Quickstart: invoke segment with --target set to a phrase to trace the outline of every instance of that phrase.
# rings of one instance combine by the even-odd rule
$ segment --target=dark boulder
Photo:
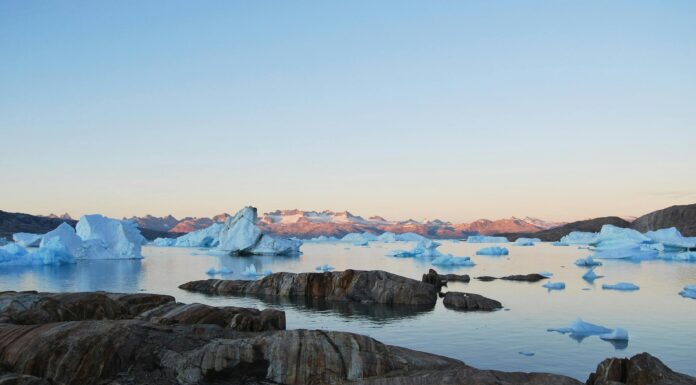
[[[696,385],[696,378],[682,374],[673,371],[658,359],[647,353],[642,353],[629,358],[610,358],[603,361],[599,364],[595,372],[590,375],[586,383],[588,385]]]
[[[444,295],[443,303],[447,308],[466,311],[493,311],[502,308],[502,304],[495,300],[487,298],[478,294],[458,292],[449,292]]]
[[[501,277],[500,278],[489,276],[480,276],[475,279],[486,282],[496,280],[496,279],[513,281],[536,282],[540,281],[544,279],[548,279],[548,277],[535,273],[530,274],[522,275],[513,275]]]
[[[429,269],[428,273],[423,275],[422,282],[430,284],[436,287],[437,292],[439,293],[442,287],[447,285],[447,281],[444,277],[439,275],[434,269]]]

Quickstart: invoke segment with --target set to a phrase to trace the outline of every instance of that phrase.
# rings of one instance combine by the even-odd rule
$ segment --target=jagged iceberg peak
[[[280,255],[297,254],[302,243],[301,241],[297,240],[275,237],[262,233],[257,224],[258,219],[256,207],[247,206],[242,209],[233,217],[227,218],[219,235],[219,242],[218,249],[235,254],[245,255],[246,254],[269,254]]]
[[[134,222],[126,220],[119,220],[108,218],[98,214],[92,215],[83,215],[80,219],[76,226],[77,235],[84,241],[84,247],[87,259],[142,259],[141,247],[146,241],[138,229]]]

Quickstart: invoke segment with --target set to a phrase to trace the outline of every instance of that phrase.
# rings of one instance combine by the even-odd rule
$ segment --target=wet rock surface
[[[536,273],[520,275],[513,275],[501,277],[485,276],[476,277],[476,279],[482,281],[486,282],[496,280],[498,279],[503,280],[515,281],[532,282],[537,282],[548,278],[549,277]]]
[[[220,280],[212,279],[189,282],[179,286],[181,289],[215,295],[248,295],[322,298],[328,301],[351,301],[368,303],[412,305],[434,305],[436,301],[436,286],[379,270],[370,271],[350,270],[339,272],[303,273],[276,273],[255,281],[237,280]]]
[[[696,378],[674,372],[658,359],[647,353],[641,353],[630,358],[610,358],[603,361],[599,364],[596,371],[590,375],[586,383],[588,385],[696,385]]]
[[[493,311],[502,308],[502,304],[497,301],[477,294],[458,292],[447,292],[443,299],[443,303],[447,308],[465,311]]]

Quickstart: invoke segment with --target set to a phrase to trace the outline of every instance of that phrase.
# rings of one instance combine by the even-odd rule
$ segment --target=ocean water
[[[102,261],[83,261],[71,266],[0,267],[0,290],[78,291],[149,292],[173,295],[179,302],[283,309],[286,313],[288,328],[329,329],[366,334],[383,342],[456,358],[478,368],[512,371],[540,371],[564,374],[584,381],[604,357],[627,356],[646,351],[658,357],[675,370],[696,376],[696,300],[681,297],[677,294],[685,285],[696,284],[696,264],[656,260],[637,263],[619,260],[606,261],[594,271],[603,277],[590,284],[580,278],[588,270],[574,265],[576,259],[590,255],[588,250],[575,247],[556,247],[546,243],[529,246],[501,245],[510,249],[510,256],[475,256],[476,250],[490,245],[443,241],[440,251],[460,256],[471,256],[477,266],[450,269],[436,268],[439,273],[500,276],[548,271],[554,274],[550,281],[566,282],[566,290],[548,291],[540,286],[545,282],[533,283],[497,281],[490,282],[452,283],[445,290],[477,293],[500,301],[506,309],[490,313],[454,311],[444,308],[440,300],[433,308],[417,310],[373,305],[341,303],[306,303],[298,300],[280,299],[272,301],[248,297],[212,297],[180,290],[177,286],[188,281],[209,278],[205,272],[211,267],[226,267],[234,272],[223,278],[246,279],[240,274],[251,263],[258,271],[313,272],[316,266],[328,264],[338,269],[384,270],[416,279],[432,267],[427,260],[393,258],[385,255],[392,249],[411,249],[413,242],[371,243],[367,248],[344,243],[304,243],[301,256],[293,257],[231,257],[203,249],[144,247],[144,260]],[[548,328],[568,326],[578,317],[609,328],[622,327],[628,330],[630,337],[628,344],[613,344],[594,336],[579,340],[554,332],[547,332]],[[601,290],[601,284],[631,281],[640,286],[640,290],[632,292]],[[534,356],[521,356],[520,351],[534,352]]]

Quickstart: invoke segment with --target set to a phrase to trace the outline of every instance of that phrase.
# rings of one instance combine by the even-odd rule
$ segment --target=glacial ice
[[[588,270],[582,277],[585,281],[592,283],[595,280],[599,278],[602,278],[603,276],[598,275],[594,272],[594,268],[592,268]]]
[[[34,247],[39,246],[41,240],[44,234],[40,234],[28,233],[21,232],[13,234],[13,238],[14,242],[24,247]]]
[[[158,237],[153,241],[153,245],[163,247],[168,247],[175,246],[177,239],[171,238],[164,238]]]
[[[86,257],[82,239],[76,233],[75,229],[63,221],[56,229],[44,234],[42,239],[36,252],[41,252],[42,258],[47,261],[50,260],[60,261],[62,263],[73,263],[78,259]],[[45,251],[50,250],[51,252]]]
[[[76,226],[76,233],[84,242],[85,254],[85,258],[92,259],[142,259],[141,246],[146,240],[140,233],[135,223],[130,221],[124,221],[108,218],[98,214],[93,215],[83,215],[78,222]]]
[[[536,242],[537,243],[542,241],[538,238],[528,238],[520,237],[522,238],[518,238],[515,242],[515,245],[520,246],[534,246]]]
[[[414,248],[410,251],[404,250],[394,250],[386,255],[397,257],[406,258],[415,257],[420,258],[437,257],[445,255],[435,249],[440,246],[440,243],[427,239],[422,240],[418,241]]]
[[[492,246],[490,247],[486,247],[481,249],[476,252],[477,255],[492,256],[501,256],[508,255],[509,253],[508,249],[504,247]]]
[[[472,235],[467,238],[467,243],[506,243],[510,241],[505,237],[477,235]]]
[[[206,274],[211,275],[224,274],[228,274],[232,273],[232,270],[231,270],[225,266],[223,266],[218,269],[217,269],[214,267],[209,268],[206,272]]]
[[[191,232],[176,238],[174,246],[181,247],[215,247],[219,245],[220,241],[220,233],[224,225],[221,223],[213,223],[211,226]]]
[[[612,284],[604,284],[602,285],[602,289],[609,290],[630,291],[639,290],[639,286],[636,285],[632,283],[624,282],[618,282],[620,283]]]
[[[585,337],[595,335],[601,335],[605,334],[612,333],[613,330],[599,325],[589,323],[584,321],[579,317],[575,322],[568,327],[554,328],[550,328],[546,331],[554,332],[558,332],[564,334],[569,334],[572,336],[581,337]]]
[[[463,266],[470,267],[476,264],[472,261],[471,261],[470,257],[457,257],[449,255],[443,255],[434,259],[431,263],[436,266]]]
[[[566,235],[561,238],[560,241],[561,242],[568,245],[587,245],[595,241],[597,237],[598,233],[591,232],[573,231]]]
[[[320,235],[322,236],[315,237],[308,240],[310,242],[334,242],[339,241],[339,239],[335,237],[331,236],[332,237],[328,237],[324,235]]]
[[[550,272],[546,271],[542,272],[538,273],[538,274],[548,278],[552,277],[554,274]]]
[[[370,243],[366,240],[362,240],[364,241],[358,241],[353,243],[354,246],[368,246],[369,244]]]
[[[361,233],[350,233],[345,235],[340,241],[346,242],[357,243],[361,243],[365,241],[378,241],[378,237],[373,234],[369,232],[365,232]]]
[[[692,251],[687,251],[689,252],[682,252],[674,254],[672,258],[673,260],[682,261],[692,262],[696,261],[696,252]]]
[[[317,271],[326,272],[332,271],[335,269],[334,267],[327,264],[325,264],[323,265],[318,266],[314,269]]]
[[[582,267],[590,267],[601,266],[602,264],[601,262],[597,261],[596,261],[590,256],[589,256],[585,258],[577,259],[575,262],[576,265]]]
[[[600,334],[599,337],[604,340],[623,341],[627,341],[629,338],[627,330],[626,330],[622,328],[617,328],[608,333]]]
[[[420,241],[429,239],[419,234],[411,232],[405,232],[407,233],[396,234],[396,240],[399,241],[415,241],[417,242]]]
[[[668,252],[673,251],[685,251],[691,248],[696,248],[696,241],[692,238],[685,237],[674,227],[662,229],[654,231],[649,231],[645,233],[645,236],[654,242],[661,244],[660,251],[664,251]]]
[[[550,290],[561,290],[565,289],[565,283],[563,282],[549,282],[541,286]]]
[[[651,259],[657,257],[658,251],[649,245],[654,242],[649,238],[634,229],[622,228],[608,224],[603,226],[600,232],[594,241],[588,244],[595,250],[594,258],[607,259]]]
[[[693,285],[689,285],[684,287],[683,291],[680,292],[679,295],[684,296],[682,297],[696,299],[696,284]]]
[[[258,275],[256,270],[255,265],[251,264],[249,265],[248,265],[242,273],[243,276],[251,277],[255,277]]]
[[[239,211],[234,217],[228,217],[219,233],[219,243],[217,247],[220,250],[226,251],[232,254],[249,255],[283,255],[298,254],[302,241],[295,239],[290,239],[271,236],[267,234],[262,234],[260,228],[256,226],[258,217],[256,208],[248,206]]]
[[[397,241],[397,237],[395,233],[389,232],[385,232],[380,235],[377,238],[378,241],[388,243]]]

